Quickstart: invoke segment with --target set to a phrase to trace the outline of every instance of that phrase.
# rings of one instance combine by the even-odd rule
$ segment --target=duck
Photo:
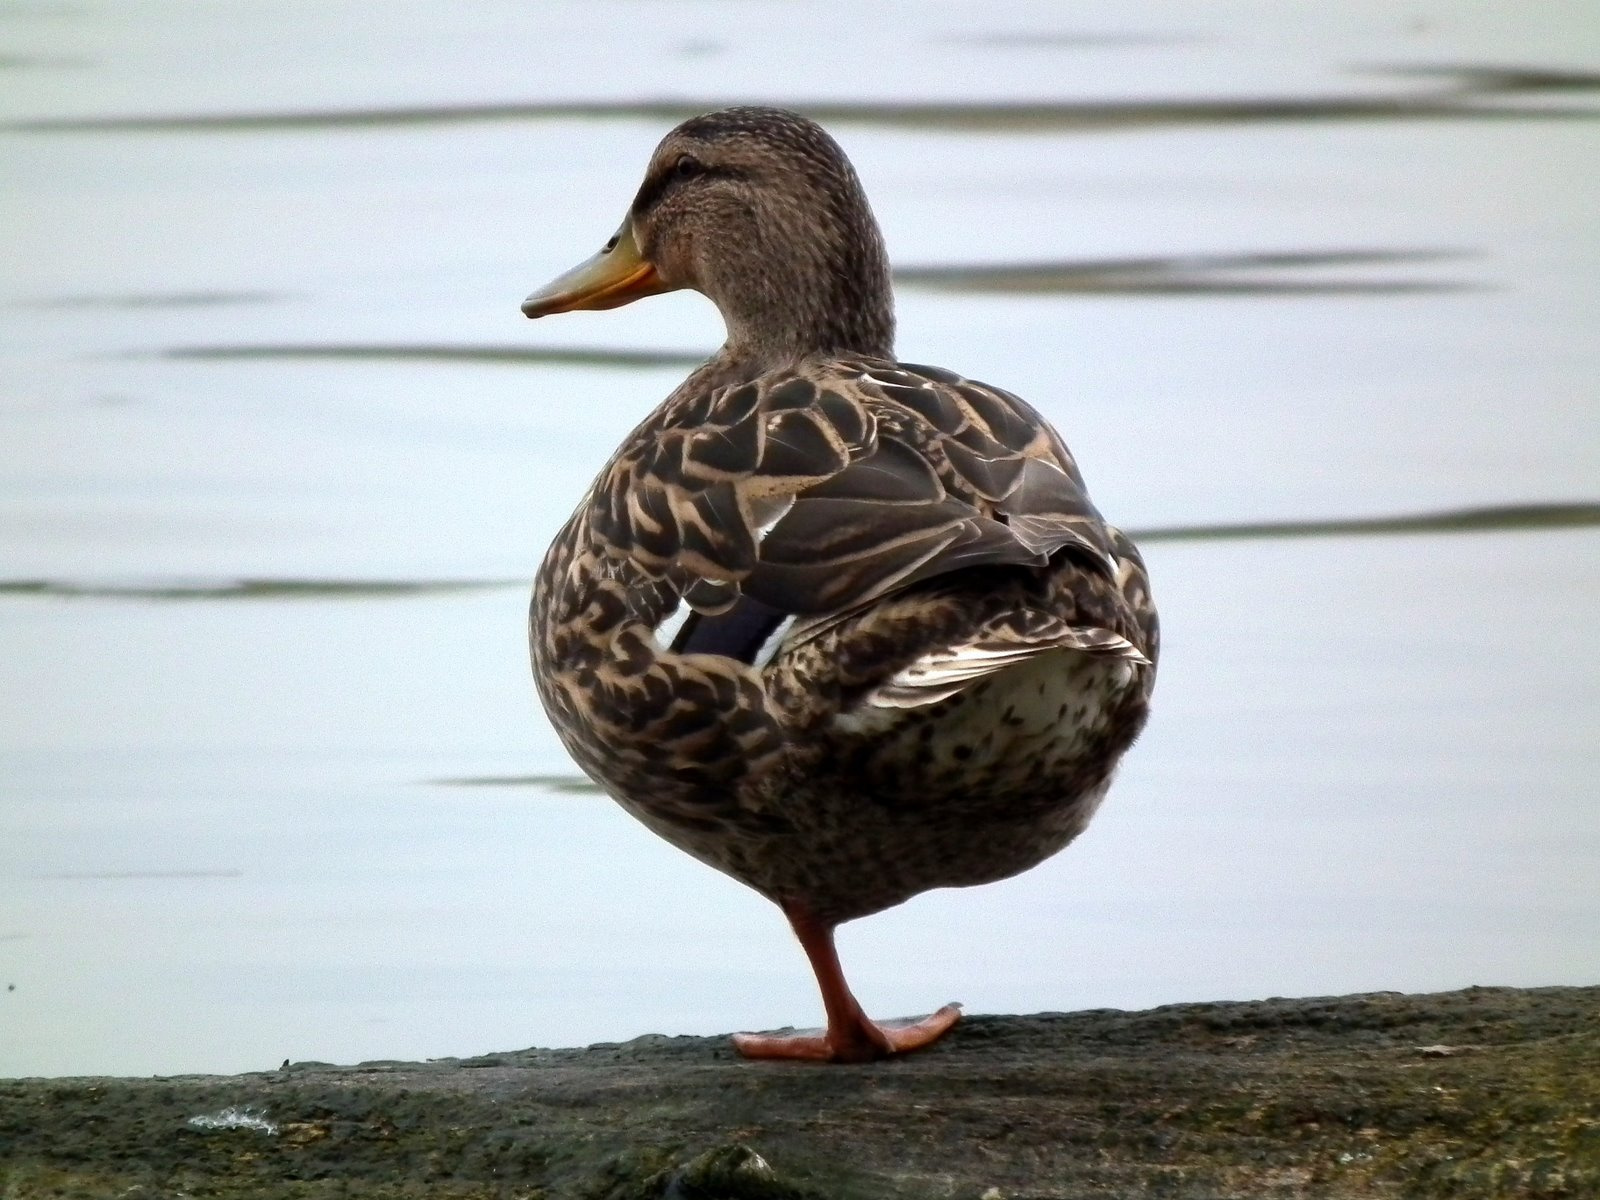
[[[1085,829],[1148,716],[1160,640],[1147,571],[1135,544],[1096,511],[1071,452],[1048,421],[1017,395],[946,369],[896,359],[890,260],[859,178],[839,144],[817,122],[785,109],[742,105],[692,117],[657,145],[620,227],[597,253],[525,299],[526,317],[612,308],[682,288],[707,296],[722,315],[727,339],[624,439],[558,533],[537,572],[528,626],[533,673],[545,712],[574,761],[633,817],[671,844],[778,905],[815,972],[827,1021],[824,1029],[733,1035],[745,1058],[861,1063],[925,1048],[959,1022],[960,1004],[898,1021],[872,1021],[849,988],[834,944],[835,929],[933,889],[980,885],[1017,875],[1059,852]]]

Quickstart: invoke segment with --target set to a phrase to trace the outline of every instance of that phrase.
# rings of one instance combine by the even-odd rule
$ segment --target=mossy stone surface
[[[740,1061],[724,1039],[650,1037],[580,1050],[531,1050],[431,1063],[307,1064],[233,1077],[0,1081],[0,1198],[355,1200],[545,1200],[854,1200],[859,1197],[1018,1200],[1251,1197],[1586,1200],[1600,1195],[1600,987],[1527,989],[1478,988],[1435,995],[1390,994],[967,1019],[942,1045],[899,1061],[850,1068]]]

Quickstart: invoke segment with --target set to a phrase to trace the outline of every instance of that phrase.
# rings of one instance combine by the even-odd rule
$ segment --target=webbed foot
[[[957,1023],[961,1014],[960,1005],[952,1003],[921,1019],[878,1023],[862,1017],[841,1022],[822,1032],[794,1034],[734,1034],[732,1041],[741,1055],[755,1059],[793,1059],[824,1062],[855,1063],[874,1061],[923,1048],[937,1041]]]

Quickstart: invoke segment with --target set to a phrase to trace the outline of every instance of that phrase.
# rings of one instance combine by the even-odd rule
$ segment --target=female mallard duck
[[[1095,511],[1067,447],[1037,411],[1006,391],[893,358],[890,274],[880,234],[856,175],[838,145],[815,123],[787,111],[748,107],[710,113],[682,123],[657,148],[623,225],[598,254],[526,300],[526,316],[615,307],[652,294],[692,287],[719,306],[728,339],[623,442],[553,543],[538,575],[531,615],[531,657],[542,701],[571,754],[620,804],[663,838],[780,904],[813,965],[828,1015],[823,1035],[735,1037],[744,1055],[862,1061],[929,1045],[959,1019],[954,1004],[912,1023],[874,1024],[848,991],[833,946],[834,927],[937,887],[977,885],[1018,874],[1062,849],[1086,826],[1146,717],[1157,657],[1157,623],[1136,547]]]

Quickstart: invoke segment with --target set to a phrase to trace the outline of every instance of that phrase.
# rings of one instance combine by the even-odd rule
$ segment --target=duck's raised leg
[[[834,926],[818,922],[799,907],[786,905],[784,910],[811,963],[821,990],[828,1022],[824,1033],[787,1035],[737,1034],[732,1038],[739,1053],[749,1058],[783,1058],[838,1062],[867,1062],[922,1048],[941,1038],[959,1020],[960,1006],[952,1003],[917,1021],[877,1024],[868,1018],[848,988],[834,947]]]

